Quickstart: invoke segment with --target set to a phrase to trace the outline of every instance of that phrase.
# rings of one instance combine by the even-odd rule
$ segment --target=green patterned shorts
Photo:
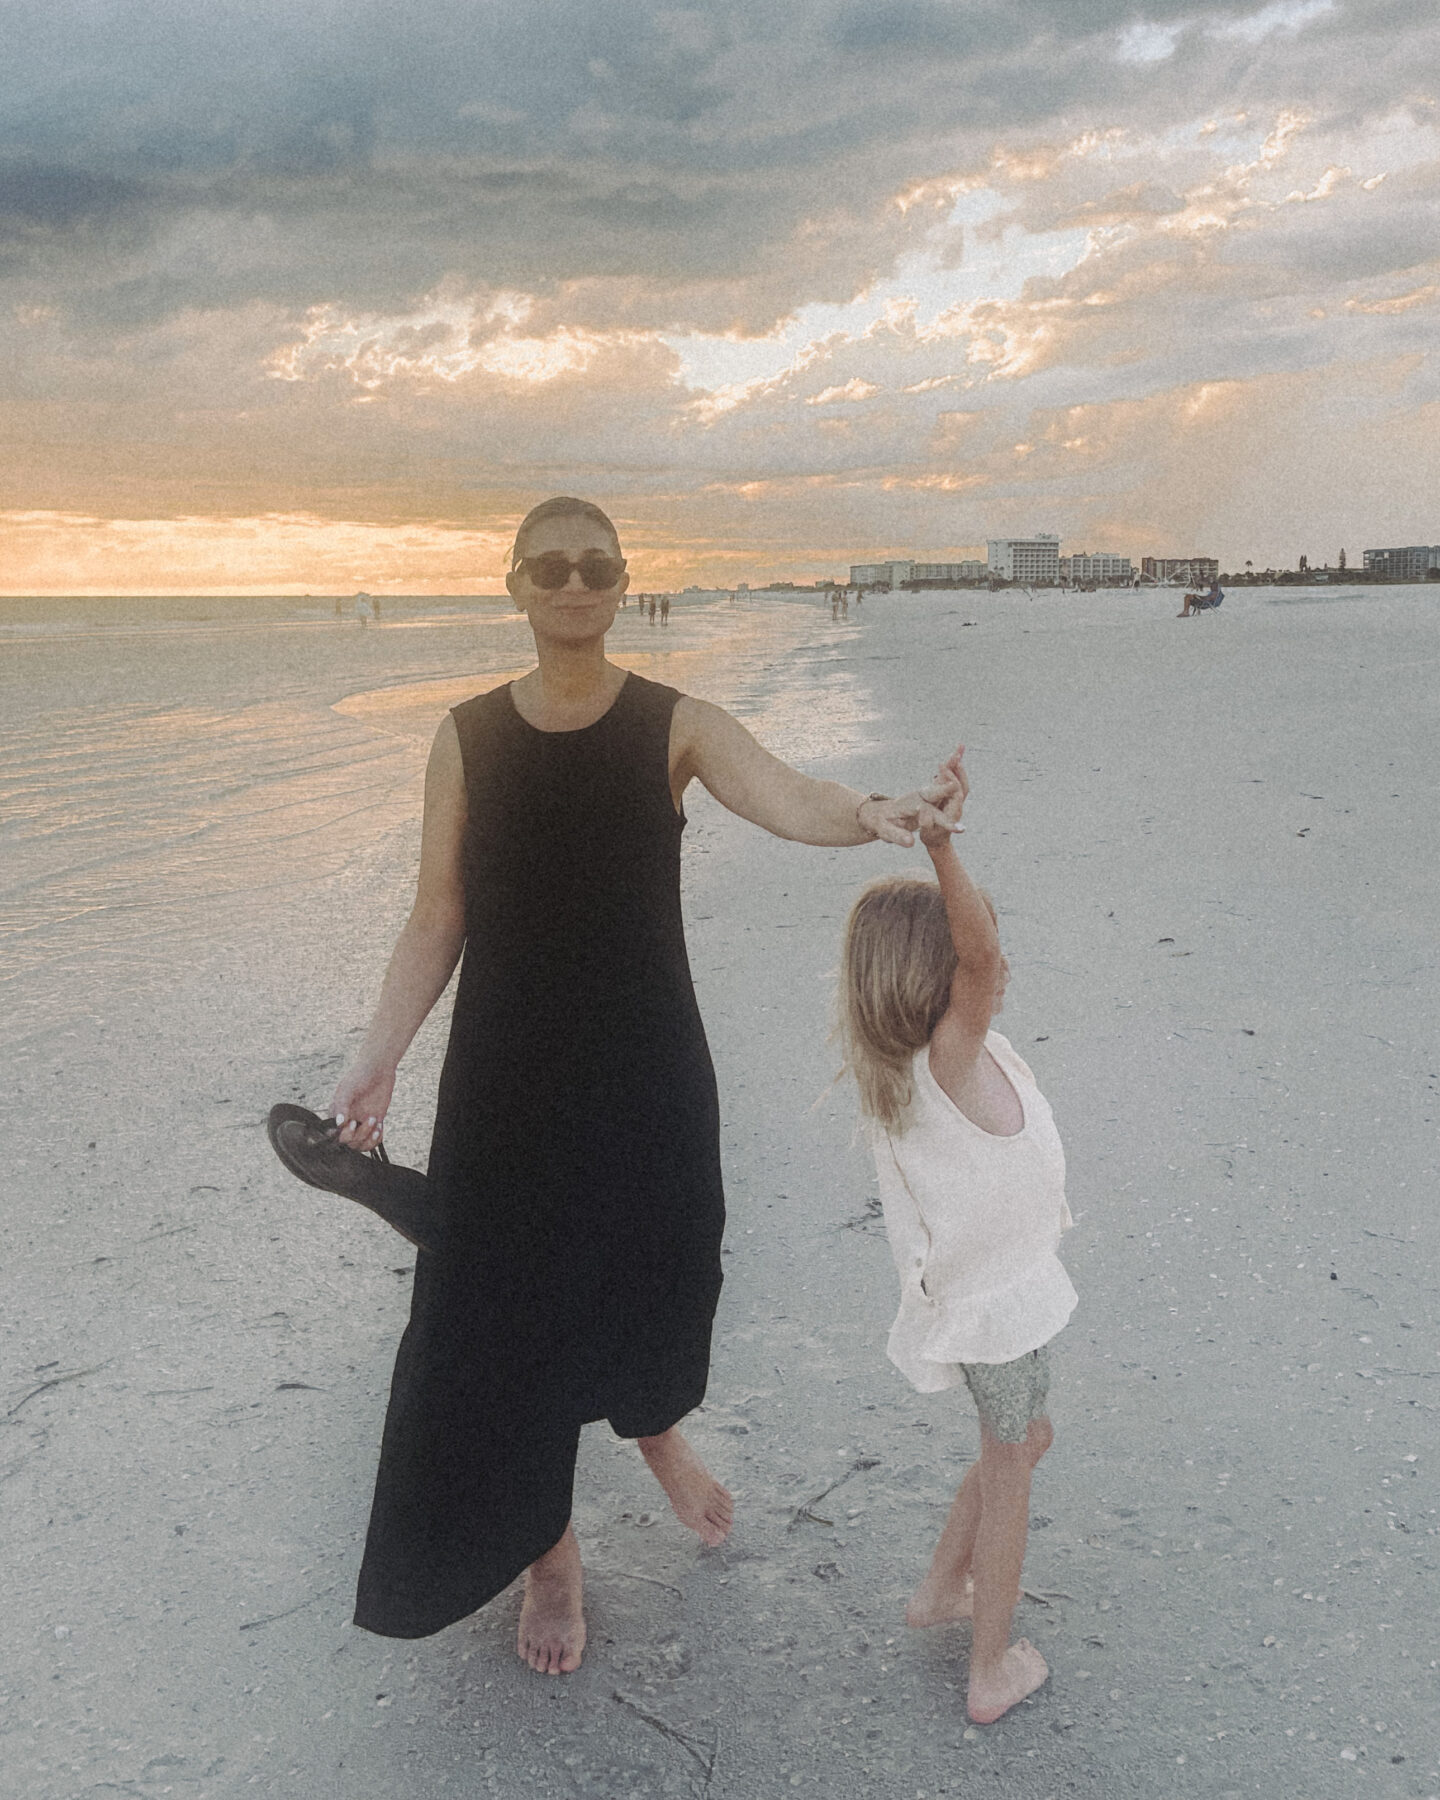
[[[966,1363],[959,1365],[978,1409],[982,1424],[1002,1443],[1019,1443],[1025,1441],[1030,1421],[1044,1416],[1050,1378],[1048,1346],[1043,1346],[1012,1361],[998,1364]]]

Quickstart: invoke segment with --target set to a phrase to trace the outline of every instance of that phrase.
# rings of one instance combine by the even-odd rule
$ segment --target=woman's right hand
[[[338,1141],[359,1151],[369,1151],[382,1141],[385,1116],[393,1094],[396,1068],[356,1063],[343,1073],[334,1092],[329,1117],[339,1123]]]

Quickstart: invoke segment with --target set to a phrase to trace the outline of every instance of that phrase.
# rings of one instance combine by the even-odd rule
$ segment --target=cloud
[[[1185,29],[1185,23],[1158,24],[1142,19],[1129,24],[1121,33],[1116,53],[1119,61],[1143,66],[1167,60],[1174,54],[1181,36]]]
[[[1214,36],[1223,39],[1234,39],[1249,45],[1257,45],[1276,33],[1293,35],[1315,20],[1335,11],[1336,0],[1273,0],[1257,12],[1213,27]]]
[[[880,393],[881,389],[875,384],[856,376],[841,384],[833,385],[816,394],[806,397],[805,404],[812,406],[830,405],[839,402],[855,402],[869,399]]]
[[[999,0],[960,7],[937,0],[654,8],[637,0],[536,0],[517,8],[424,0],[403,17],[379,0],[242,0],[200,9],[171,0],[70,0],[61,29],[52,6],[21,0],[9,8],[0,146],[21,204],[44,207],[56,230],[44,243],[11,240],[13,266],[43,281],[80,272],[93,314],[201,306],[236,297],[400,308],[453,279],[528,290],[643,271],[663,309],[688,282],[758,278],[761,328],[816,294],[806,242],[827,210],[852,246],[847,275],[863,282],[872,253],[895,250],[891,196],[917,172],[986,161],[997,142],[1085,116],[1108,124],[1237,90],[1251,102],[1285,87],[1251,62],[1236,85],[1233,48],[1216,33],[1248,30],[1285,9],[1218,4],[1160,72],[1128,73],[1112,53],[1116,31],[1184,32],[1189,12],[1159,4],[1139,26],[1120,0],[1016,8]],[[163,282],[151,281],[83,228],[98,216],[123,218],[145,248],[137,261],[166,263],[164,240],[211,220],[222,243],[208,257],[169,260]],[[1377,58],[1359,28],[1347,92],[1394,91],[1395,42]],[[1287,85],[1305,90],[1315,77],[1302,60]],[[774,277],[776,258],[794,271],[788,284]]]
[[[638,0],[418,1],[402,13],[380,0],[235,0],[203,9],[174,0],[11,0],[0,89],[0,423],[7,441],[0,502],[88,558],[89,518],[193,522],[154,543],[196,570],[197,521],[307,519],[337,530],[488,531],[541,491],[578,486],[628,508],[639,543],[665,531],[727,568],[754,543],[779,556],[788,517],[796,556],[978,542],[998,517],[1052,507],[1054,528],[1127,517],[1084,495],[1103,416],[1190,439],[1211,430],[1174,395],[1306,394],[1297,416],[1346,371],[1406,371],[1387,408],[1397,444],[1432,401],[1440,171],[1436,100],[1418,72],[1440,65],[1440,20],[1402,2],[1117,0],[780,0],[661,7]],[[1189,530],[1196,493],[1226,506],[1221,486],[1176,475],[1175,530]],[[1314,459],[1256,426],[1278,468],[1310,481]],[[1103,479],[1143,467],[1114,452]]]

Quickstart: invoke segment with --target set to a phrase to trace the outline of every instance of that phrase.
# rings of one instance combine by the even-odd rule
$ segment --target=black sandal
[[[296,1104],[280,1103],[270,1108],[266,1135],[285,1168],[308,1185],[346,1197],[368,1208],[417,1248],[432,1252],[438,1238],[437,1200],[428,1178],[420,1171],[391,1163],[382,1143],[366,1154],[339,1142],[337,1125]]]

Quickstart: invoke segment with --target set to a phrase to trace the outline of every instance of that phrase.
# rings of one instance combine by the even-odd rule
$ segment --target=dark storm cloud
[[[864,56],[950,58],[1009,48],[1024,40],[1025,27],[1014,9],[1003,21],[992,11],[941,4],[936,0],[880,0],[876,3],[845,6],[833,22],[828,36],[837,50]]]
[[[23,278],[46,265],[59,250],[71,257],[105,260],[128,248],[139,248],[151,233],[149,197],[142,183],[80,168],[48,165],[22,159],[0,160],[0,284],[13,277]]]
[[[1393,91],[1404,32],[1389,4],[1352,4],[1309,23],[1282,55],[1267,60],[1215,31],[1257,10],[1232,0],[1195,10],[1174,0],[1151,0],[1143,16],[1153,25],[1188,23],[1173,55],[1138,64],[1117,55],[1118,37],[1140,17],[1128,0],[992,5],[926,0],[659,7],[634,0],[545,0],[539,4],[302,0],[193,5],[153,0],[25,0],[8,8],[6,54],[0,73],[0,155],[10,163],[9,268],[28,269],[35,290],[63,286],[94,318],[143,294],[157,312],[262,297],[291,308],[331,298],[362,307],[398,306],[447,279],[539,289],[560,281],[634,273],[667,289],[774,265],[810,216],[829,209],[867,230],[903,182],[982,159],[997,135],[1070,129],[1271,92],[1285,100],[1355,104],[1358,92]],[[155,252],[176,234],[205,240],[199,254]],[[1362,52],[1340,81],[1333,58],[1341,41]],[[151,268],[125,266],[147,239]],[[812,271],[797,260],[795,305]]]
[[[0,168],[0,231],[70,231],[108,223],[138,208],[144,191],[136,182],[115,179],[85,170],[17,162]]]

